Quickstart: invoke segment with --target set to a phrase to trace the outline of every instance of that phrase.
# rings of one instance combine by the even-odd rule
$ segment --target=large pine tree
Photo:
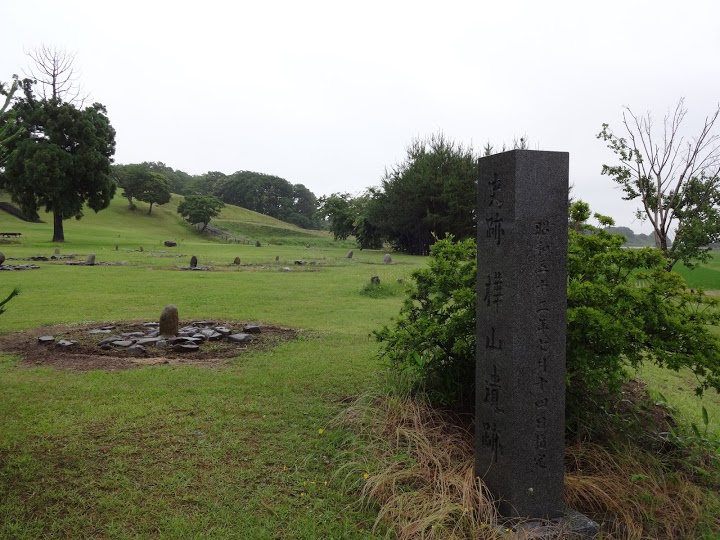
[[[82,109],[58,99],[37,99],[33,94],[31,81],[25,80],[22,85],[26,96],[14,105],[15,123],[24,129],[23,134],[8,145],[9,154],[4,171],[0,176],[0,187],[6,190],[27,216],[36,217],[40,207],[54,214],[53,242],[64,242],[63,221],[73,217],[80,220],[85,205],[97,212],[107,207],[114,196],[116,185],[110,175],[111,159],[115,151],[115,131],[110,124],[105,107],[98,103]]]

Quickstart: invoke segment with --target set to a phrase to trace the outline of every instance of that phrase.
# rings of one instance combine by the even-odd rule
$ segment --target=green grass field
[[[349,243],[335,244],[326,233],[306,231],[242,209],[227,207],[215,224],[254,242],[250,244],[225,243],[202,235],[181,221],[176,212],[178,197],[147,215],[142,204],[132,213],[118,196],[107,211],[64,222],[66,242],[59,246],[63,255],[75,254],[79,260],[94,252],[98,262],[125,263],[111,266],[69,266],[59,261],[39,262],[40,270],[0,273],[0,297],[16,286],[22,290],[0,318],[0,334],[46,325],[123,320],[157,320],[166,304],[177,304],[182,320],[199,318],[257,322],[300,329],[300,337],[274,349],[240,356],[222,368],[160,366],[117,372],[92,371],[83,373],[20,366],[16,357],[0,356],[0,538],[34,539],[39,538],[383,538],[384,530],[371,531],[376,516],[371,509],[362,508],[343,490],[343,482],[363,482],[362,478],[347,479],[335,474],[344,461],[342,434],[328,427],[349,399],[375,387],[379,368],[371,333],[398,313],[404,293],[397,281],[425,264],[424,258],[393,254],[393,265],[382,265],[383,251],[356,250],[353,259],[345,258]],[[7,259],[53,254],[51,219],[43,224],[26,223],[0,211],[0,231],[22,232],[20,241],[0,246]],[[665,380],[649,371],[642,374],[672,402],[689,381]],[[712,413],[713,429],[718,430],[720,402],[710,395],[702,401]],[[367,294],[366,285],[374,274],[383,282],[382,294]],[[194,254],[207,272],[181,272]],[[701,401],[676,404],[691,417]],[[720,289],[720,281],[700,273],[707,289]],[[164,247],[164,240],[178,241],[177,248]],[[315,264],[294,266],[296,258]],[[241,265],[230,264],[239,256]]]
[[[158,367],[108,373],[97,371],[87,373],[19,368],[15,358],[0,356],[0,538],[156,537],[195,538],[369,538],[374,515],[356,507],[340,487],[344,479],[332,476],[338,465],[332,430],[318,434],[343,407],[346,400],[373,386],[376,377],[375,344],[368,334],[398,312],[402,293],[373,299],[361,292],[374,274],[391,284],[424,263],[423,259],[397,255],[393,265],[382,265],[383,252],[357,250],[354,259],[346,259],[347,246],[335,247],[325,233],[308,233],[308,247],[266,244],[261,247],[208,240],[179,220],[173,203],[153,210],[152,216],[127,210],[125,201],[118,197],[108,210],[66,223],[62,254],[96,254],[98,262],[125,262],[124,266],[77,267],[58,262],[39,262],[40,270],[0,273],[1,290],[22,289],[0,320],[1,333],[16,331],[47,324],[137,319],[156,320],[166,304],[175,303],[182,319],[211,318],[288,326],[302,331],[300,338],[269,351],[243,356],[221,369]],[[0,212],[0,231],[22,232],[21,241],[0,247],[8,259],[53,254],[51,223],[29,224]],[[297,229],[253,213],[250,222],[293,235]],[[214,271],[190,273],[177,270],[193,255]],[[222,217],[228,220],[245,220],[244,210],[227,208]],[[162,246],[164,239],[179,242],[175,249]],[[295,258],[317,264],[293,266]],[[242,265],[230,265],[237,255]]]

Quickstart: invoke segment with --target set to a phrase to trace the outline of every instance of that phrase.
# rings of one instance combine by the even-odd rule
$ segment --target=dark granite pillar
[[[529,518],[557,518],[563,515],[563,471],[564,437],[568,182],[569,153],[515,150],[479,159],[477,247],[478,251],[475,471],[499,500],[499,510],[503,516]]]

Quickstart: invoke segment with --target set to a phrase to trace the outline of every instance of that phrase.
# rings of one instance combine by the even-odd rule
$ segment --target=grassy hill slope
[[[151,215],[147,214],[148,204],[138,203],[138,209],[129,211],[126,199],[118,194],[108,208],[98,213],[88,209],[81,220],[70,219],[65,221],[65,245],[69,247],[103,244],[109,246],[117,245],[121,248],[142,245],[146,248],[161,245],[166,240],[195,242],[212,238],[205,234],[201,234],[181,218],[176,209],[185,197],[173,194],[170,202],[162,206],[154,206]],[[257,241],[274,244],[333,244],[332,235],[323,231],[309,231],[262,214],[228,204],[218,217],[211,221],[211,225],[226,232],[226,238],[240,239],[253,244]],[[24,244],[52,246],[52,214],[40,212],[40,218],[46,223],[28,223],[0,210],[0,232],[22,232]],[[9,202],[8,195],[1,195],[0,200]]]

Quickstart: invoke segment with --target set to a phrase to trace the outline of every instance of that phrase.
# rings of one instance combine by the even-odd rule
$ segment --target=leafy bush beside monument
[[[665,270],[665,260],[660,251],[650,248],[635,250],[622,249],[624,238],[583,222],[569,231],[567,358],[567,404],[569,421],[582,419],[598,411],[597,395],[618,393],[626,375],[626,369],[649,361],[672,370],[689,369],[697,376],[697,393],[712,388],[720,391],[720,339],[708,326],[720,322],[717,301],[687,286],[680,276]],[[475,240],[470,239],[456,242],[450,235],[432,245],[428,267],[413,272],[414,284],[398,318],[374,334],[382,344],[381,356],[389,362],[393,372],[414,391],[425,391],[435,403],[470,408],[474,405],[476,254]]]

